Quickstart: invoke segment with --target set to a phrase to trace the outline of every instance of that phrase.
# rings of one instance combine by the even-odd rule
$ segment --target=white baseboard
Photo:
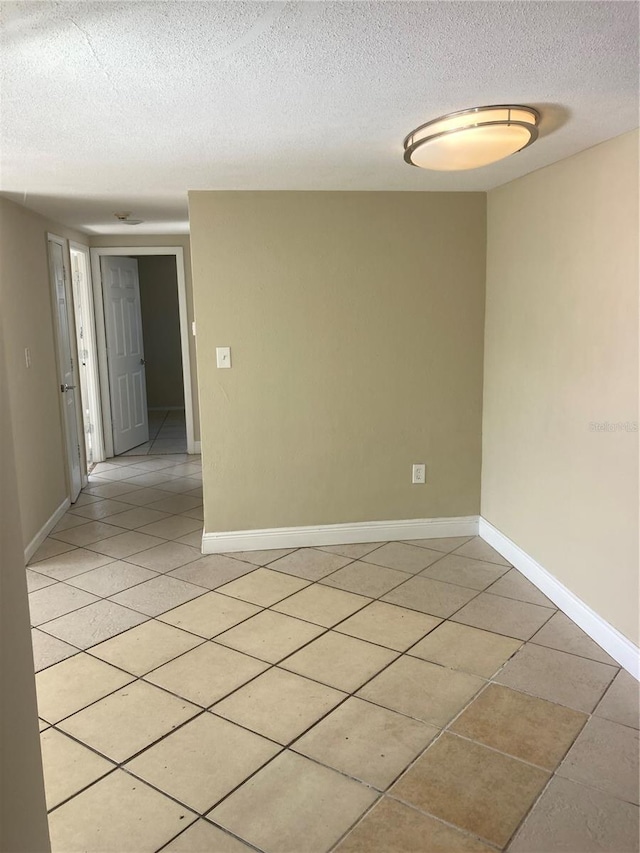
[[[478,516],[462,517],[381,521],[339,524],[208,533],[204,531],[202,541],[202,553],[209,554],[239,551],[264,550],[275,548],[291,548],[431,538],[466,536],[476,536],[478,531]]]
[[[201,441],[194,441],[194,448],[193,453],[196,454],[201,454]]]
[[[584,602],[538,563],[515,543],[482,517],[479,518],[479,535],[515,567],[626,670],[640,681],[640,650],[627,638],[594,611]]]
[[[25,566],[33,555],[44,541],[48,535],[61,519],[71,505],[69,497],[67,497],[54,512],[28,544],[25,548],[24,552]]]

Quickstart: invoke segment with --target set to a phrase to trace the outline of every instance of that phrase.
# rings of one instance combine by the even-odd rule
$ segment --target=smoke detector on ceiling
[[[131,212],[126,212],[124,213],[115,213],[114,215],[120,223],[132,226],[138,225],[142,223],[143,219],[131,218]]]

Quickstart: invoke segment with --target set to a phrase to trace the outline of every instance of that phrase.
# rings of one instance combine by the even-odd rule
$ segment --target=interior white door
[[[131,258],[110,256],[102,256],[101,263],[105,323],[114,453],[118,455],[148,441],[149,437],[140,294],[137,261]]]
[[[65,436],[70,495],[72,504],[77,499],[82,485],[82,474],[76,403],[77,383],[77,369],[73,353],[71,331],[70,302],[68,298],[63,252],[63,245],[53,240],[49,240],[48,244],[51,276],[56,307],[55,315],[57,344],[58,348],[59,386],[62,397],[63,424]]]

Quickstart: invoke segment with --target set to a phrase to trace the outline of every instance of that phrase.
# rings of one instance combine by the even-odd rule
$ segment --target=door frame
[[[113,456],[113,433],[111,419],[111,404],[109,383],[102,280],[100,259],[104,256],[175,256],[177,278],[182,364],[187,442],[187,453],[192,454],[196,453],[194,433],[193,404],[191,374],[191,363],[189,349],[189,324],[187,308],[186,281],[183,248],[178,246],[117,246],[105,248],[90,248],[92,276],[94,291],[94,305],[98,351],[98,361],[102,407],[102,417],[105,454],[107,458]]]
[[[104,461],[105,457],[104,435],[101,410],[100,383],[93,290],[92,283],[90,250],[88,246],[69,240],[69,253],[77,253],[84,257],[84,274],[78,284],[74,279],[72,262],[71,267],[71,280],[77,330],[78,312],[78,298],[82,308],[83,332],[84,336],[83,347],[88,353],[83,389],[81,374],[81,389],[87,394],[82,399],[82,405],[88,408],[92,432],[92,445],[93,463]],[[77,356],[80,363],[80,343],[78,340]],[[80,375],[80,364],[78,366]]]
[[[57,304],[57,292],[49,252],[49,243],[54,242],[62,248],[62,259],[65,282],[68,333],[72,357],[75,361],[76,391],[74,402],[79,451],[81,488],[87,487],[88,481],[87,463],[84,442],[79,440],[83,432],[81,390],[79,386],[78,353],[75,325],[74,308],[71,280],[71,271],[68,239],[47,231],[47,260],[49,272],[49,290],[53,314],[52,318],[55,347],[56,381],[58,387],[61,373],[60,354],[60,343]],[[63,457],[65,461],[65,477],[67,484],[67,494],[70,500],[72,495],[72,462],[68,455],[69,440],[66,413],[64,407],[64,396],[57,387],[61,420],[63,444]]]

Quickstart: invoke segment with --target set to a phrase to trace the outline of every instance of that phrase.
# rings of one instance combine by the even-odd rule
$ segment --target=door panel
[[[149,437],[144,362],[141,310],[137,265],[137,261],[131,258],[104,256],[101,260],[105,322],[113,430],[114,455],[121,454],[147,441]]]
[[[59,390],[62,395],[63,422],[71,503],[76,501],[82,485],[82,475],[77,413],[76,392],[77,394],[76,367],[73,355],[71,332],[71,303],[67,298],[67,292],[63,253],[63,245],[50,239],[48,243],[50,267],[54,291],[55,305],[56,338],[58,351]]]

